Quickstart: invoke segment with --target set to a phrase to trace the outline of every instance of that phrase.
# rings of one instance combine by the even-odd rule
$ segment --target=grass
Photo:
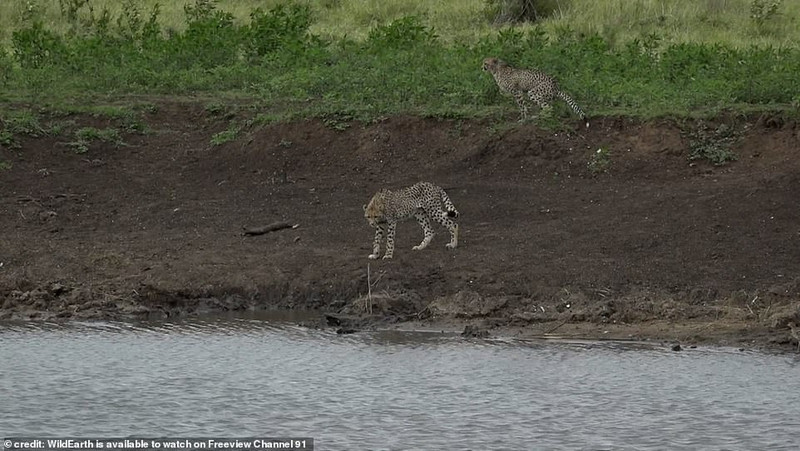
[[[335,130],[352,120],[367,121],[393,114],[456,118],[515,116],[517,107],[509,97],[501,95],[490,76],[479,69],[482,58],[496,55],[519,67],[538,67],[557,77],[562,87],[591,115],[709,117],[724,111],[775,111],[800,116],[800,49],[795,45],[800,28],[793,26],[800,15],[800,2],[783,2],[773,11],[766,2],[756,15],[753,4],[777,0],[604,0],[546,0],[556,5],[544,21],[535,25],[492,27],[489,2],[472,0],[431,2],[406,0],[393,2],[342,0],[298,1],[286,7],[275,2],[191,0],[155,8],[150,0],[91,0],[92,10],[80,0],[59,0],[77,7],[61,11],[58,0],[37,0],[29,11],[22,0],[11,0],[0,5],[1,20],[20,19],[1,29],[14,32],[9,42],[13,52],[0,53],[1,82],[0,99],[10,104],[71,105],[70,109],[102,108],[91,104],[124,104],[98,113],[114,118],[121,130],[145,132],[140,117],[155,106],[132,107],[124,99],[165,96],[205,97],[208,114],[225,117],[236,112],[227,108],[225,98],[237,98],[258,106],[255,124],[313,116],[322,118]],[[557,101],[551,117],[541,119],[545,127],[558,128],[558,123],[576,118]],[[229,129],[211,139],[213,143],[234,139],[239,130]]]
[[[78,154],[84,154],[88,152],[92,143],[97,141],[113,143],[116,147],[124,144],[121,136],[118,130],[114,128],[99,129],[94,127],[84,127],[75,131],[74,135],[75,140],[67,144]]]
[[[779,47],[796,46],[800,43],[800,1],[782,0],[773,14],[764,15],[773,0],[540,0],[549,14],[543,21],[544,28],[553,37],[566,28],[582,34],[599,34],[611,42],[622,44],[648,34],[659,34],[666,42],[721,43],[738,47],[748,47],[754,44]],[[314,22],[309,31],[327,39],[366,39],[370,29],[407,16],[423,17],[427,26],[432,27],[444,42],[474,42],[494,33],[492,2],[485,0],[444,0],[432,2],[427,0],[295,0],[295,3],[307,5],[313,10]],[[74,3],[83,0],[6,0],[0,3],[0,43],[8,45],[13,31],[28,17],[35,14],[40,15],[46,28],[62,34],[70,30],[71,26],[62,13],[61,2]],[[161,22],[165,29],[180,32],[186,29],[184,6],[191,0],[167,2],[155,0],[134,0],[133,4],[146,14],[159,4]],[[270,9],[283,2],[279,0],[220,0],[217,4],[219,8],[231,13],[237,25],[249,22],[251,11],[258,7]],[[89,0],[96,13],[106,9],[117,18],[128,6],[128,2],[115,0]],[[760,18],[754,18],[753,4],[764,4]],[[524,31],[530,25],[522,25]]]
[[[210,142],[214,146],[218,146],[236,139],[238,135],[241,130],[241,126],[237,125],[235,121],[232,121],[227,129],[223,131],[217,133],[213,135]]]
[[[701,0],[574,0],[558,2],[564,6],[544,22],[549,33],[557,33],[560,28],[566,27],[583,34],[598,34],[611,43],[620,45],[650,34],[658,35],[666,43],[691,43],[722,44],[736,48],[747,48],[752,46],[797,47],[800,42],[800,2],[792,0]],[[778,5],[773,13],[769,14],[769,6],[774,3]],[[762,4],[767,8],[757,8]]]

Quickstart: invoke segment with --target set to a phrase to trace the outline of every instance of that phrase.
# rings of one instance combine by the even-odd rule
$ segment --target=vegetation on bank
[[[567,28],[583,34],[598,34],[615,45],[655,32],[665,42],[723,43],[735,47],[763,46],[784,47],[800,45],[800,2],[788,0],[438,0],[293,0],[294,4],[306,5],[315,17],[309,31],[328,40],[350,39],[365,40],[371,28],[408,16],[420,16],[426,25],[434,28],[442,40],[448,43],[471,41],[496,33],[496,26],[514,21],[514,26],[524,30],[536,26],[541,27],[549,34],[555,34],[558,29]],[[5,0],[0,3],[0,45],[8,47],[13,32],[19,29],[32,15],[36,15],[47,29],[59,34],[67,33],[73,25],[63,12],[73,10],[87,0]],[[184,6],[189,0],[137,0],[133,3],[142,11],[150,11],[158,3],[160,23],[165,30],[185,31],[186,25]],[[287,0],[218,0],[217,6],[231,14],[236,25],[248,23],[251,12],[258,7],[271,9]],[[82,14],[90,7],[99,12],[106,8],[112,17],[119,17],[131,4],[118,0],[89,0]]]
[[[574,18],[580,14],[575,8],[582,0],[537,0],[541,19],[532,25],[491,28],[491,22],[509,11],[509,0],[468,1],[454,1],[456,14],[467,12],[491,31],[474,33],[473,39],[445,39],[426,16],[406,14],[388,22],[366,21],[359,29],[366,32],[357,38],[314,31],[325,18],[309,5],[343,9],[357,3],[388,16],[389,4],[401,5],[415,2],[353,2],[345,0],[284,3],[268,2],[272,9],[252,8],[244,19],[227,10],[223,1],[191,0],[183,6],[181,27],[158,3],[124,0],[111,9],[107,0],[59,0],[60,26],[53,26],[53,20],[38,1],[28,0],[10,39],[8,51],[0,51],[0,102],[60,106],[104,102],[132,95],[198,95],[243,97],[258,106],[263,121],[309,116],[370,119],[384,115],[402,113],[454,117],[476,117],[515,113],[516,105],[498,92],[490,75],[481,71],[481,60],[494,55],[522,67],[538,67],[554,75],[590,115],[624,114],[638,117],[711,115],[720,111],[779,110],[794,114],[800,101],[800,50],[796,47],[747,46],[672,41],[667,27],[623,40],[601,27],[588,32],[567,23],[554,27],[551,21],[570,11]],[[662,10],[667,18],[678,4],[704,4],[709,18],[728,17],[731,10],[742,12],[754,35],[767,35],[787,18],[789,5],[773,0],[676,0]],[[644,11],[661,2],[610,0],[601,3],[611,10],[629,2]],[[556,104],[558,116],[570,117],[567,108]],[[619,30],[635,31],[635,27],[620,25]]]

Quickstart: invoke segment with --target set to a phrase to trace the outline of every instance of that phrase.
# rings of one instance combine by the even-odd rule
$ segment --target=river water
[[[800,357],[794,354],[777,355],[709,347],[674,352],[663,346],[637,343],[468,340],[457,335],[437,333],[369,332],[337,336],[333,331],[307,329],[290,322],[240,318],[206,318],[182,322],[140,323],[0,324],[0,436],[133,437],[314,437],[317,450],[390,450],[677,449],[798,449],[800,445]]]

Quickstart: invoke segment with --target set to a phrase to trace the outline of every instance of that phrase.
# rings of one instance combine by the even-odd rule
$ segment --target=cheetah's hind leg
[[[528,115],[528,106],[527,106],[524,94],[520,92],[514,94],[515,100],[520,110],[520,117],[519,122],[523,122],[527,119]]]
[[[453,225],[449,230],[451,235],[451,240],[447,245],[446,243],[446,248],[450,249],[454,249],[457,247],[458,243],[458,236],[459,228],[458,224],[453,221],[451,221]]]
[[[439,214],[434,216],[435,220],[443,226],[449,230],[451,236],[451,240],[447,245],[446,243],[446,248],[451,249],[455,249],[458,244],[458,238],[459,226],[455,221],[451,219],[450,215],[445,211],[441,211]]]
[[[418,211],[414,216],[423,229],[424,237],[422,242],[418,245],[413,247],[412,250],[420,250],[424,249],[428,246],[434,235],[434,231],[431,225],[430,220],[427,214],[422,211]]]

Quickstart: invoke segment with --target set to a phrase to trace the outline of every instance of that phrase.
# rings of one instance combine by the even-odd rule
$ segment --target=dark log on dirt
[[[294,225],[290,223],[281,221],[283,222],[277,222],[263,226],[259,227],[244,227],[244,236],[251,236],[265,234],[271,232],[289,228],[295,228],[299,225]]]

